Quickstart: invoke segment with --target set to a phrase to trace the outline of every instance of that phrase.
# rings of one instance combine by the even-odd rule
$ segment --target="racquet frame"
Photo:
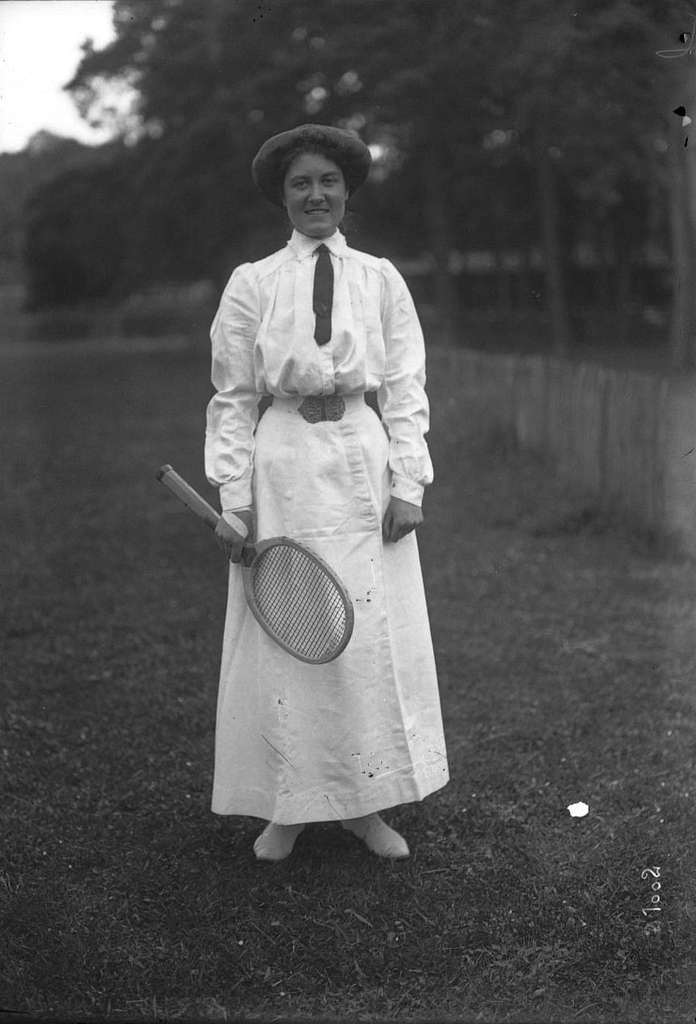
[[[261,627],[273,641],[294,657],[306,663],[318,665],[332,661],[342,653],[351,638],[354,626],[354,609],[348,591],[333,569],[315,552],[291,538],[282,536],[267,539],[257,543],[245,543],[242,550],[243,585],[248,606]],[[254,586],[255,565],[266,550],[278,545],[293,547],[320,566],[333,583],[342,602],[346,619],[346,625],[341,643],[328,655],[320,658],[303,655],[287,643],[270,628],[258,606]],[[222,516],[175,471],[171,465],[165,464],[157,470],[156,476],[189,510],[214,530]],[[249,533],[243,521],[228,511],[224,519],[245,539]]]

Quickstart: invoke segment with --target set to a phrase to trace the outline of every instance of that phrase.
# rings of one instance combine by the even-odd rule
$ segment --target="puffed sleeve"
[[[389,464],[392,474],[391,495],[417,505],[421,505],[425,485],[431,484],[433,477],[432,465],[425,436],[429,428],[429,405],[425,390],[425,349],[423,335],[414,303],[404,279],[389,260],[382,260],[383,282],[382,309],[382,328],[385,341],[386,357],[385,377],[377,395],[380,410],[390,441]]]
[[[222,510],[243,508],[252,505],[252,481],[255,428],[257,424],[259,395],[256,390],[253,358],[254,344],[260,320],[258,291],[253,266],[247,263],[235,269],[224,291],[210,331],[212,346],[212,382],[216,392],[207,406],[205,445],[205,469],[208,482],[220,488],[220,503]]]

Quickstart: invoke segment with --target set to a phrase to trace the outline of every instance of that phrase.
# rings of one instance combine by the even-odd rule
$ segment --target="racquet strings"
[[[300,656],[312,661],[326,660],[342,646],[348,626],[348,614],[342,592],[322,565],[313,559],[311,555],[291,545],[276,544],[261,553],[254,566],[253,593],[257,609],[272,633]]]

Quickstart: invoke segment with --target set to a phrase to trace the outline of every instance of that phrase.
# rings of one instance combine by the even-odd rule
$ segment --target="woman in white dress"
[[[306,822],[339,821],[379,856],[408,857],[408,843],[376,813],[402,803],[422,800],[449,780],[434,658],[414,527],[422,523],[421,500],[433,472],[425,438],[429,423],[423,338],[415,308],[404,280],[390,262],[349,248],[339,229],[348,196],[365,181],[370,163],[369,149],[351,133],[329,126],[305,125],[272,137],[261,148],[252,165],[253,179],[268,199],[284,207],[294,230],[286,247],[264,259],[237,267],[226,286],[211,329],[213,397],[208,405],[205,453],[207,478],[219,488],[222,516],[216,535],[231,560],[217,715],[212,809],[215,813],[256,816],[269,822],[253,846],[258,859],[276,861],[287,857]],[[243,540],[225,518],[228,512],[243,520],[258,539],[285,534],[310,547],[333,567],[350,591],[356,624],[348,647],[331,663],[313,666],[296,660],[268,638],[246,606],[239,564]],[[365,400],[365,392],[376,392],[382,421]],[[273,396],[271,405],[259,421],[258,403],[263,394]]]

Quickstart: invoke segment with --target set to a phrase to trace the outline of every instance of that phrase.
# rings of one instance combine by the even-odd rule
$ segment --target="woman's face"
[[[298,231],[312,238],[324,238],[332,235],[344,217],[346,203],[348,196],[343,173],[336,163],[319,153],[302,153],[292,162],[286,174],[283,185],[283,201],[291,222]]]

